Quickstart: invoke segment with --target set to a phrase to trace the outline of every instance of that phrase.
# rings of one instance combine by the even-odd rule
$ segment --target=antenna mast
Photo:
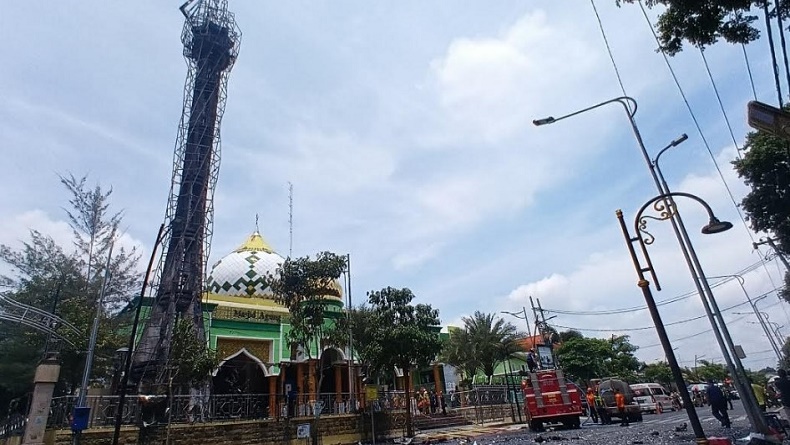
[[[288,182],[289,188],[289,258],[292,257],[293,243],[293,185],[290,181]]]

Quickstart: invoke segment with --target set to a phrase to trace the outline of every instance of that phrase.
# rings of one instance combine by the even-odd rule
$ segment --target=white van
[[[634,399],[639,405],[642,412],[657,412],[657,410],[666,411],[673,410],[673,406],[672,399],[669,392],[659,384],[655,383],[643,383],[639,384],[632,384],[630,387],[634,393]]]

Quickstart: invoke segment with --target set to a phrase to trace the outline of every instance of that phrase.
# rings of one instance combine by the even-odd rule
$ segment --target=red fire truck
[[[573,383],[565,379],[561,369],[546,369],[528,373],[521,385],[524,396],[525,411],[531,431],[542,431],[545,423],[551,423],[561,424],[569,428],[579,428],[582,411],[582,395],[580,389]]]

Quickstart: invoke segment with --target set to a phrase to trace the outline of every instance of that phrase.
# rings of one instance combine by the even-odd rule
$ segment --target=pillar
[[[26,445],[36,445],[44,443],[44,437],[53,393],[55,385],[59,377],[60,365],[56,354],[50,354],[37,366],[34,379],[34,389],[28,415],[28,420],[23,438],[22,443]],[[87,390],[86,387],[80,390]]]
[[[310,360],[308,366],[308,389],[310,396],[315,400],[319,400],[317,395],[318,391],[316,385],[317,380],[316,379],[316,360]]]
[[[442,378],[440,370],[440,365],[436,364],[434,365],[433,366],[433,376],[435,381],[434,384],[435,387],[434,390],[437,394],[441,392],[443,395],[444,391],[442,389]]]
[[[304,389],[304,363],[296,363],[297,369],[296,368],[297,390],[297,399],[301,404],[303,400],[305,392]]]
[[[343,387],[342,370],[343,368],[339,366],[333,366],[334,372],[335,383],[336,395],[336,402],[342,402],[342,393]]]
[[[277,386],[278,380],[281,376],[268,376],[269,382],[269,417],[274,418],[279,417],[277,411],[277,402],[276,404],[277,396]],[[284,374],[281,367],[280,375]]]

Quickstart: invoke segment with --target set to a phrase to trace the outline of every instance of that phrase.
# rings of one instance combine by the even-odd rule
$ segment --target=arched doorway
[[[214,394],[268,394],[269,390],[269,386],[266,378],[268,374],[265,366],[259,359],[242,348],[241,350],[223,360],[215,372],[213,378]]]
[[[337,348],[327,348],[322,353],[319,362],[321,377],[320,394],[339,394],[347,390],[347,384],[343,383],[347,381],[347,368],[344,355]]]

